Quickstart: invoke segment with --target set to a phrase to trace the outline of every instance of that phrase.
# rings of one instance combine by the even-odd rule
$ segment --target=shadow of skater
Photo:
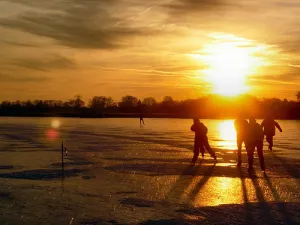
[[[245,224],[250,225],[254,224],[253,223],[253,218],[251,206],[250,207],[249,202],[248,195],[245,182],[245,175],[240,167],[239,169],[238,167],[238,172],[240,176],[239,175],[241,182],[241,187],[243,195],[244,206],[245,208],[244,212],[245,216]]]
[[[234,122],[234,126],[236,131],[237,149],[238,158],[237,162],[237,166],[240,167],[242,163],[241,151],[242,149],[242,144],[246,145],[245,141],[246,137],[246,133],[248,125],[247,119],[246,121],[243,116],[241,112],[238,117]]]
[[[165,198],[167,200],[169,200],[173,198],[177,198],[176,199],[183,194],[188,187],[194,180],[200,165],[196,166],[194,164],[190,164],[183,170],[179,177],[173,185],[169,192],[167,194]]]
[[[216,161],[216,156],[214,151],[210,146],[208,142],[207,132],[208,130],[206,126],[202,123],[200,122],[198,118],[193,119],[194,123],[191,127],[191,131],[195,132],[194,147],[194,157],[193,155],[192,163],[194,163],[197,161],[200,151],[202,155],[203,158],[205,149],[208,151],[212,158],[214,158]]]
[[[263,192],[258,183],[257,177],[251,176],[251,178],[256,194],[257,199],[259,204],[259,211],[261,215],[260,219],[261,218],[263,220],[261,224],[271,224],[269,225],[277,224],[275,218],[274,220],[274,215],[271,215],[271,211],[270,207],[265,200]],[[252,223],[255,224],[257,223]]]
[[[210,178],[213,173],[216,162],[214,164],[205,171],[204,170],[203,176],[199,182],[196,185],[190,192],[187,197],[186,200],[188,203],[195,201],[196,198],[199,193],[204,185],[205,185]]]
[[[278,210],[280,213],[284,222],[284,224],[292,224],[292,220],[289,217],[287,209],[285,203],[281,201],[281,199],[278,193],[272,184],[270,179],[267,174],[264,174],[264,176],[268,186],[272,193],[274,199],[278,208]]]
[[[261,168],[264,173],[265,171],[265,166],[263,152],[263,142],[264,136],[262,128],[256,121],[252,116],[249,120],[249,122],[247,134],[247,146],[248,166],[248,170],[249,172],[253,171],[253,157],[255,149],[256,147],[257,151]]]
[[[275,121],[274,120],[271,116],[269,116],[263,120],[261,124],[262,128],[263,126],[265,136],[268,143],[269,144],[268,149],[272,151],[273,143],[273,138],[275,135],[276,131],[275,126],[281,133],[282,131],[282,130],[279,124]]]

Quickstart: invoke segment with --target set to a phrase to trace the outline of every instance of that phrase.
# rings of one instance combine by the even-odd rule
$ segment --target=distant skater
[[[194,147],[194,155],[192,161],[192,163],[195,163],[197,161],[200,151],[202,155],[203,158],[205,149],[208,151],[212,158],[213,157],[216,161],[216,156],[214,151],[210,146],[208,142],[207,132],[207,128],[204,124],[199,121],[199,119],[194,119],[194,123],[191,127],[191,131],[195,132]]]
[[[142,115],[140,115],[140,126],[145,125],[144,120]]]
[[[263,147],[264,133],[262,128],[260,124],[257,123],[255,119],[252,116],[249,120],[249,122],[246,140],[247,144],[246,147],[248,159],[248,170],[249,172],[253,171],[253,157],[255,149],[256,147],[258,155],[261,168],[262,171],[265,172],[265,166],[263,152]]]
[[[234,126],[236,131],[237,147],[237,164],[238,168],[240,165],[241,167],[242,161],[241,153],[243,142],[245,146],[246,145],[245,141],[248,124],[247,120],[243,118],[242,114],[240,114],[236,120],[234,122]]]
[[[268,149],[272,151],[273,143],[273,136],[275,136],[276,128],[275,130],[275,126],[281,133],[282,131],[282,130],[279,124],[271,117],[267,117],[266,120],[265,118],[261,124],[264,130],[264,134],[268,143],[269,144]]]

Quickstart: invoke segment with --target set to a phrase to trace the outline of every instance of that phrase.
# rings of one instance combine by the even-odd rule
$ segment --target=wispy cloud
[[[228,5],[228,1],[224,0],[176,0],[164,5],[171,10],[171,13],[176,13],[176,14],[180,13],[197,12],[201,12],[209,10],[213,10],[219,7]]]
[[[33,44],[23,43],[19,42],[11,41],[0,40],[0,42],[5,44],[14,46],[23,47],[40,47],[40,46]]]
[[[42,58],[25,58],[12,61],[11,62],[12,65],[19,67],[24,68],[41,71],[49,71],[55,69],[65,69],[74,68],[76,65],[75,61],[65,57],[57,55],[53,55],[48,57]]]
[[[6,74],[0,73],[0,81],[5,83],[6,82],[20,83],[27,82],[41,82],[48,81],[51,79],[48,77],[43,76],[39,76],[27,75],[23,74],[20,72],[21,73],[10,74]]]
[[[55,11],[41,13],[34,11],[28,11],[14,18],[6,18],[0,20],[0,25],[6,27],[21,30],[33,34],[53,39],[58,43],[65,46],[77,48],[92,49],[110,49],[122,46],[125,39],[142,33],[140,31],[123,25],[118,27],[117,23],[122,20],[113,15],[111,11],[115,8],[116,0],[108,1],[81,1],[77,0],[69,1],[55,1],[56,5],[44,0],[40,0],[39,2],[21,1],[15,1],[17,2],[47,9],[51,6]]]

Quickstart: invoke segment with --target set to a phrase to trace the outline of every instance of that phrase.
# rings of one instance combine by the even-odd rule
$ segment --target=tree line
[[[198,117],[203,118],[233,118],[242,112],[246,116],[254,116],[258,118],[263,118],[269,114],[279,119],[300,119],[300,91],[296,96],[296,101],[289,101],[286,99],[282,100],[277,98],[260,98],[248,95],[242,95],[234,97],[225,97],[217,95],[209,95],[194,99],[189,99],[178,101],[174,100],[171,96],[165,96],[161,102],[152,97],[147,97],[141,100],[134,96],[129,95],[122,97],[121,101],[114,101],[111,97],[101,96],[95,96],[86,103],[79,94],[67,101],[53,100],[2,101],[0,105],[0,116],[48,116],[93,117],[135,117],[141,115],[148,117],[165,117],[188,118]]]

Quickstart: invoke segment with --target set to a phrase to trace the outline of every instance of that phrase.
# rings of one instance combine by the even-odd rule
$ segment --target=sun
[[[203,48],[196,54],[189,54],[195,59],[205,65],[205,69],[200,71],[202,75],[204,75],[205,80],[212,86],[212,92],[218,94],[225,96],[235,96],[246,92],[250,89],[247,85],[247,78],[255,73],[261,63],[261,59],[256,54],[261,50],[260,47],[255,47],[251,46],[251,42],[243,39],[242,41],[232,40],[219,40],[213,43],[205,44]]]
[[[246,85],[246,78],[254,72],[255,68],[255,57],[251,53],[248,48],[242,47],[233,42],[223,42],[205,46],[207,47],[203,50],[207,53],[203,60],[208,64],[208,68],[205,70],[203,72],[208,82],[212,84],[213,88],[213,92],[221,95],[228,96],[232,96],[240,94],[247,92],[249,88]]]

